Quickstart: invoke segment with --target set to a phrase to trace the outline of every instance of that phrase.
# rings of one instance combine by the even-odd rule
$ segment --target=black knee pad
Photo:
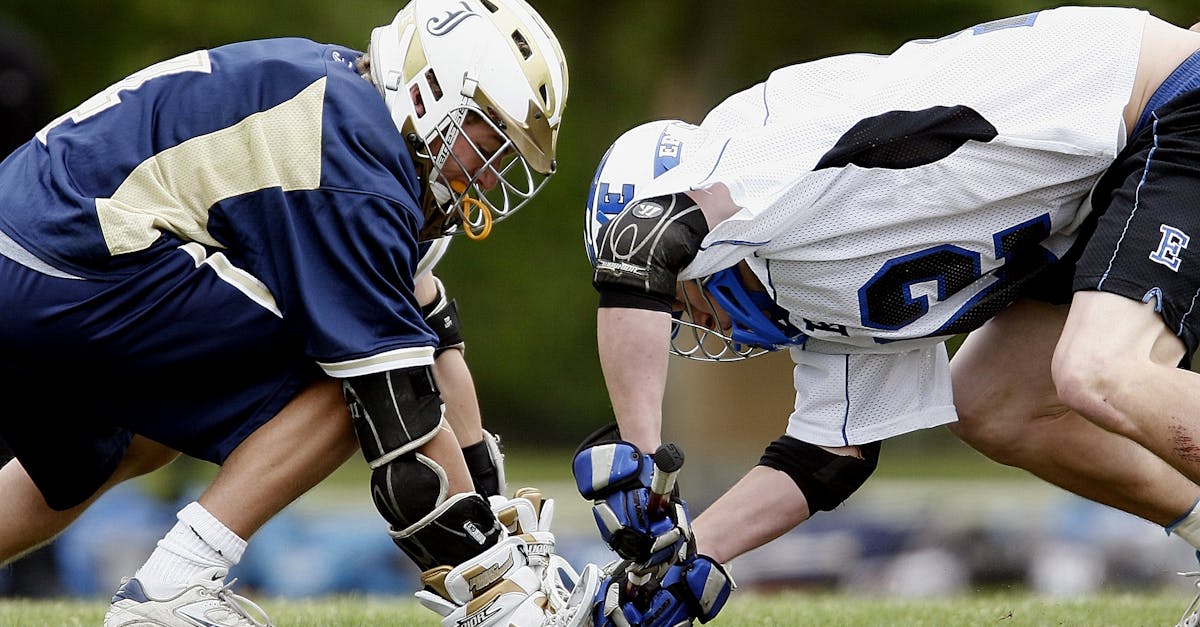
[[[833,510],[864,484],[876,468],[881,446],[880,442],[858,445],[863,459],[835,454],[815,445],[788,436],[784,436],[769,444],[758,465],[784,472],[794,481],[806,498],[810,512]]]
[[[435,437],[443,421],[443,404],[430,366],[419,366],[357,376],[343,381],[343,392],[350,410],[353,425],[365,459],[372,468],[381,466],[396,458],[410,454]]]
[[[385,519],[396,529],[403,529],[415,524],[432,512],[445,501],[448,490],[448,480],[443,468],[430,458],[420,454],[410,453],[374,469],[371,475],[371,495],[376,507]]]
[[[501,528],[487,501],[479,494],[471,493],[448,496],[448,480],[445,472],[437,462],[423,455],[414,453],[399,457],[372,471],[371,482],[372,497],[377,508],[390,525],[390,533],[394,541],[423,571],[436,566],[454,566],[495,545],[501,537]]]

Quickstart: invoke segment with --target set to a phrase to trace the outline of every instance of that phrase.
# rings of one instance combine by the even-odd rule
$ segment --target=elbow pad
[[[633,202],[600,229],[597,240],[593,285],[601,294],[601,306],[622,306],[669,311],[675,299],[679,272],[694,259],[709,228],[699,206],[686,194],[680,193]]]

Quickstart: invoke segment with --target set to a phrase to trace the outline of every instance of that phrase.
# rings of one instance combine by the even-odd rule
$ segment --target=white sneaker
[[[135,578],[125,579],[113,597],[104,621],[104,627],[273,627],[265,612],[250,600],[231,592],[230,588],[237,579],[224,584],[227,568],[214,567],[202,573],[199,581],[172,598],[160,600],[148,597],[140,581]]]

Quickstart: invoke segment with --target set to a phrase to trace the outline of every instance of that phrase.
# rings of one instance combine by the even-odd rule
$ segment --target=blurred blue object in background
[[[390,595],[407,594],[420,588],[419,574],[392,542],[386,531],[386,525],[374,509],[355,506],[330,508],[321,511],[300,507],[289,508],[267,524],[254,536],[240,565],[233,572],[240,582],[270,596],[291,597],[307,597],[343,593]]]

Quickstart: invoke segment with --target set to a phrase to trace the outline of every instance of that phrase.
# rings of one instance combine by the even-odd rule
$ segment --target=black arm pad
[[[461,324],[455,299],[447,299],[443,284],[438,279],[436,298],[430,303],[421,307],[421,313],[426,323],[438,337],[438,345],[435,350],[435,356],[440,354],[446,350],[453,349],[464,350],[465,342],[461,334]]]
[[[684,193],[633,202],[601,228],[597,243],[593,285],[601,294],[601,306],[617,306],[669,311],[675,299],[679,272],[693,260],[708,229],[706,219],[698,206]]]

